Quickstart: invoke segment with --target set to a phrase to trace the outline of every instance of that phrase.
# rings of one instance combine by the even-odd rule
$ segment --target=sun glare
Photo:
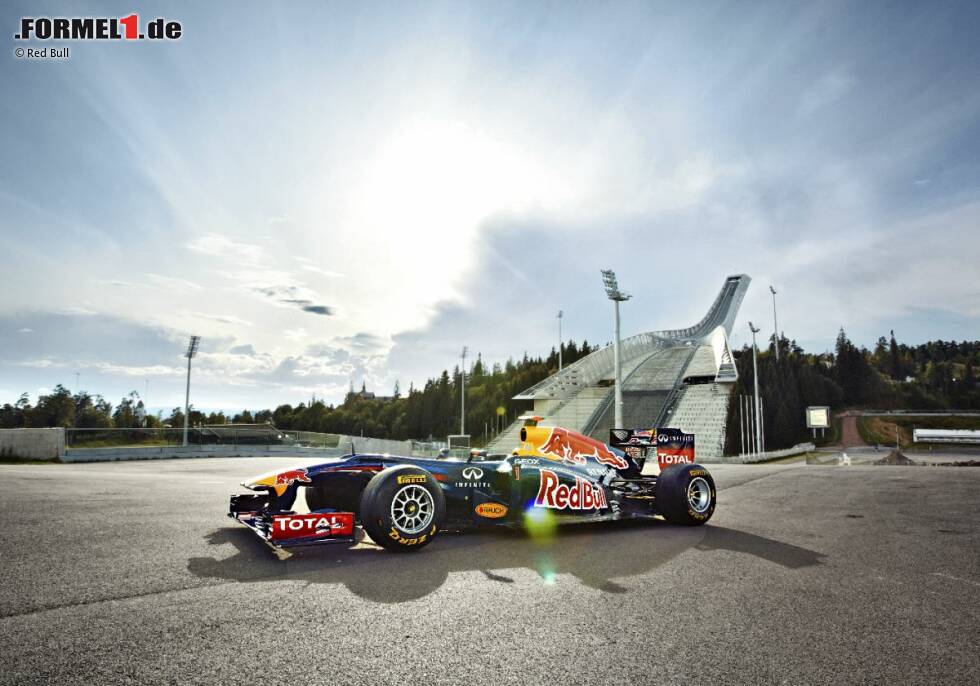
[[[476,267],[474,245],[481,223],[498,213],[514,213],[537,204],[554,192],[548,174],[521,150],[460,122],[416,125],[393,131],[378,147],[377,156],[366,164],[350,209],[350,225],[362,238],[383,237],[371,258],[382,261],[385,268],[403,277],[398,297],[422,305],[434,303],[437,297],[431,288],[433,268],[439,276],[439,299],[461,297],[456,290],[460,276]]]

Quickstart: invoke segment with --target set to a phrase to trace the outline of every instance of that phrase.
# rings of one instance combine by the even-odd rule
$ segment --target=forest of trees
[[[980,409],[980,395],[976,375],[980,361],[980,341],[949,342],[938,340],[915,346],[898,344],[892,331],[890,338],[879,338],[873,350],[854,346],[842,328],[838,335],[834,353],[819,355],[805,353],[794,341],[780,339],[780,361],[776,362],[774,340],[758,356],[760,394],[763,399],[763,421],[766,449],[777,449],[788,447],[808,438],[804,415],[805,406],[827,405],[834,409],[857,408],[924,410],[955,409]],[[752,395],[754,383],[751,347],[734,352],[740,376],[733,393]],[[731,402],[725,454],[736,454],[740,451],[739,404]]]
[[[854,345],[841,329],[834,353],[808,354],[793,341],[780,339],[780,359],[777,364],[773,339],[758,357],[760,387],[763,398],[766,448],[785,448],[807,438],[803,409],[809,405],[887,409],[980,409],[977,373],[980,362],[980,342],[934,341],[915,346],[899,344],[893,336],[880,338],[872,351]],[[361,392],[349,392],[343,402],[335,406],[319,400],[227,416],[220,412],[205,413],[191,409],[191,424],[273,422],[278,428],[402,439],[442,439],[459,430],[459,368],[429,379],[422,388],[411,387],[403,394],[397,386],[391,396],[375,397],[362,386]],[[114,406],[99,396],[58,386],[32,406],[26,393],[16,403],[0,406],[0,428],[32,427],[127,428],[183,425],[183,408],[174,408],[169,416],[147,414],[142,400],[134,390]],[[547,357],[527,357],[487,366],[479,356],[466,373],[466,427],[476,443],[503,427],[532,406],[529,401],[514,401],[511,397],[557,371],[558,353],[553,348]],[[734,352],[739,375],[734,394],[753,393],[752,351],[747,347]],[[727,453],[739,453],[738,402],[730,403]],[[585,340],[581,345],[571,342],[562,348],[563,361],[568,365],[596,349]]]
[[[191,408],[190,424],[258,423],[271,421],[280,429],[337,433],[399,439],[441,439],[459,430],[460,376],[458,367],[427,381],[420,390],[411,386],[403,395],[397,385],[390,397],[374,397],[362,386],[360,394],[352,390],[336,407],[320,400],[255,411],[246,410],[230,417],[221,412],[204,413]],[[52,392],[40,396],[33,407],[26,393],[16,403],[0,406],[0,428],[37,427],[92,428],[183,427],[183,408],[174,408],[168,416],[147,415],[142,400],[134,390],[114,407],[103,398],[80,391],[74,393],[59,384]],[[487,366],[479,355],[466,373],[466,430],[478,440],[496,424],[500,430],[532,405],[529,401],[513,401],[512,396],[558,371],[558,352],[553,348],[547,357],[530,357],[525,353],[521,360]],[[573,341],[562,346],[562,360],[567,366],[598,348],[585,341],[578,344]]]

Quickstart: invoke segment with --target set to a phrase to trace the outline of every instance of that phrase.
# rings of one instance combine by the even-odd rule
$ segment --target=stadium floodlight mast
[[[622,401],[622,377],[620,342],[620,324],[619,303],[630,299],[632,296],[620,290],[615,273],[609,269],[601,271],[606,292],[608,298],[614,302],[615,329],[614,346],[615,376],[615,428],[623,428]]]
[[[460,435],[465,435],[465,363],[468,350],[467,346],[463,346],[461,357],[462,359],[462,363],[460,371],[461,375],[461,407],[460,430]]]
[[[200,336],[192,335],[185,355],[187,358],[187,376],[185,402],[185,408],[183,434],[183,445],[187,447],[188,443],[189,411],[189,400],[191,369],[191,360],[196,356],[200,340]]]
[[[754,389],[754,405],[753,409],[755,444],[755,452],[759,452],[761,447],[761,428],[759,415],[760,413],[760,405],[758,375],[757,364],[757,347],[755,334],[761,330],[754,326],[750,320],[749,326],[752,333],[753,343],[753,367]]]
[[[560,373],[562,370],[562,325],[563,311],[559,310],[557,314],[558,324],[559,339],[558,354],[558,372]]]
[[[777,292],[771,284],[768,289],[771,291],[773,302],[774,330],[775,354],[777,363],[780,358],[780,347],[779,332],[776,308],[776,297]]]

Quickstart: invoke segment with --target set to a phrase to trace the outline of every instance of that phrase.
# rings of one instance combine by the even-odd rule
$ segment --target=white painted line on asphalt
[[[939,572],[935,572],[930,575],[939,577],[962,582],[979,587],[980,587],[980,582],[975,581],[954,576],[949,574]]]

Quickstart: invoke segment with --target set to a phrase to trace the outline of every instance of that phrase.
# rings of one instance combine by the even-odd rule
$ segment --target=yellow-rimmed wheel
[[[374,542],[390,550],[407,551],[420,549],[429,543],[437,535],[445,515],[445,500],[440,486],[429,472],[421,468],[408,465],[399,465],[382,471],[373,477],[362,494],[360,508],[362,526]]]
[[[671,465],[664,469],[658,477],[655,492],[655,503],[657,511],[668,521],[675,524],[696,526],[705,524],[710,518],[715,510],[717,493],[713,479],[710,474],[703,466],[695,464]]]

